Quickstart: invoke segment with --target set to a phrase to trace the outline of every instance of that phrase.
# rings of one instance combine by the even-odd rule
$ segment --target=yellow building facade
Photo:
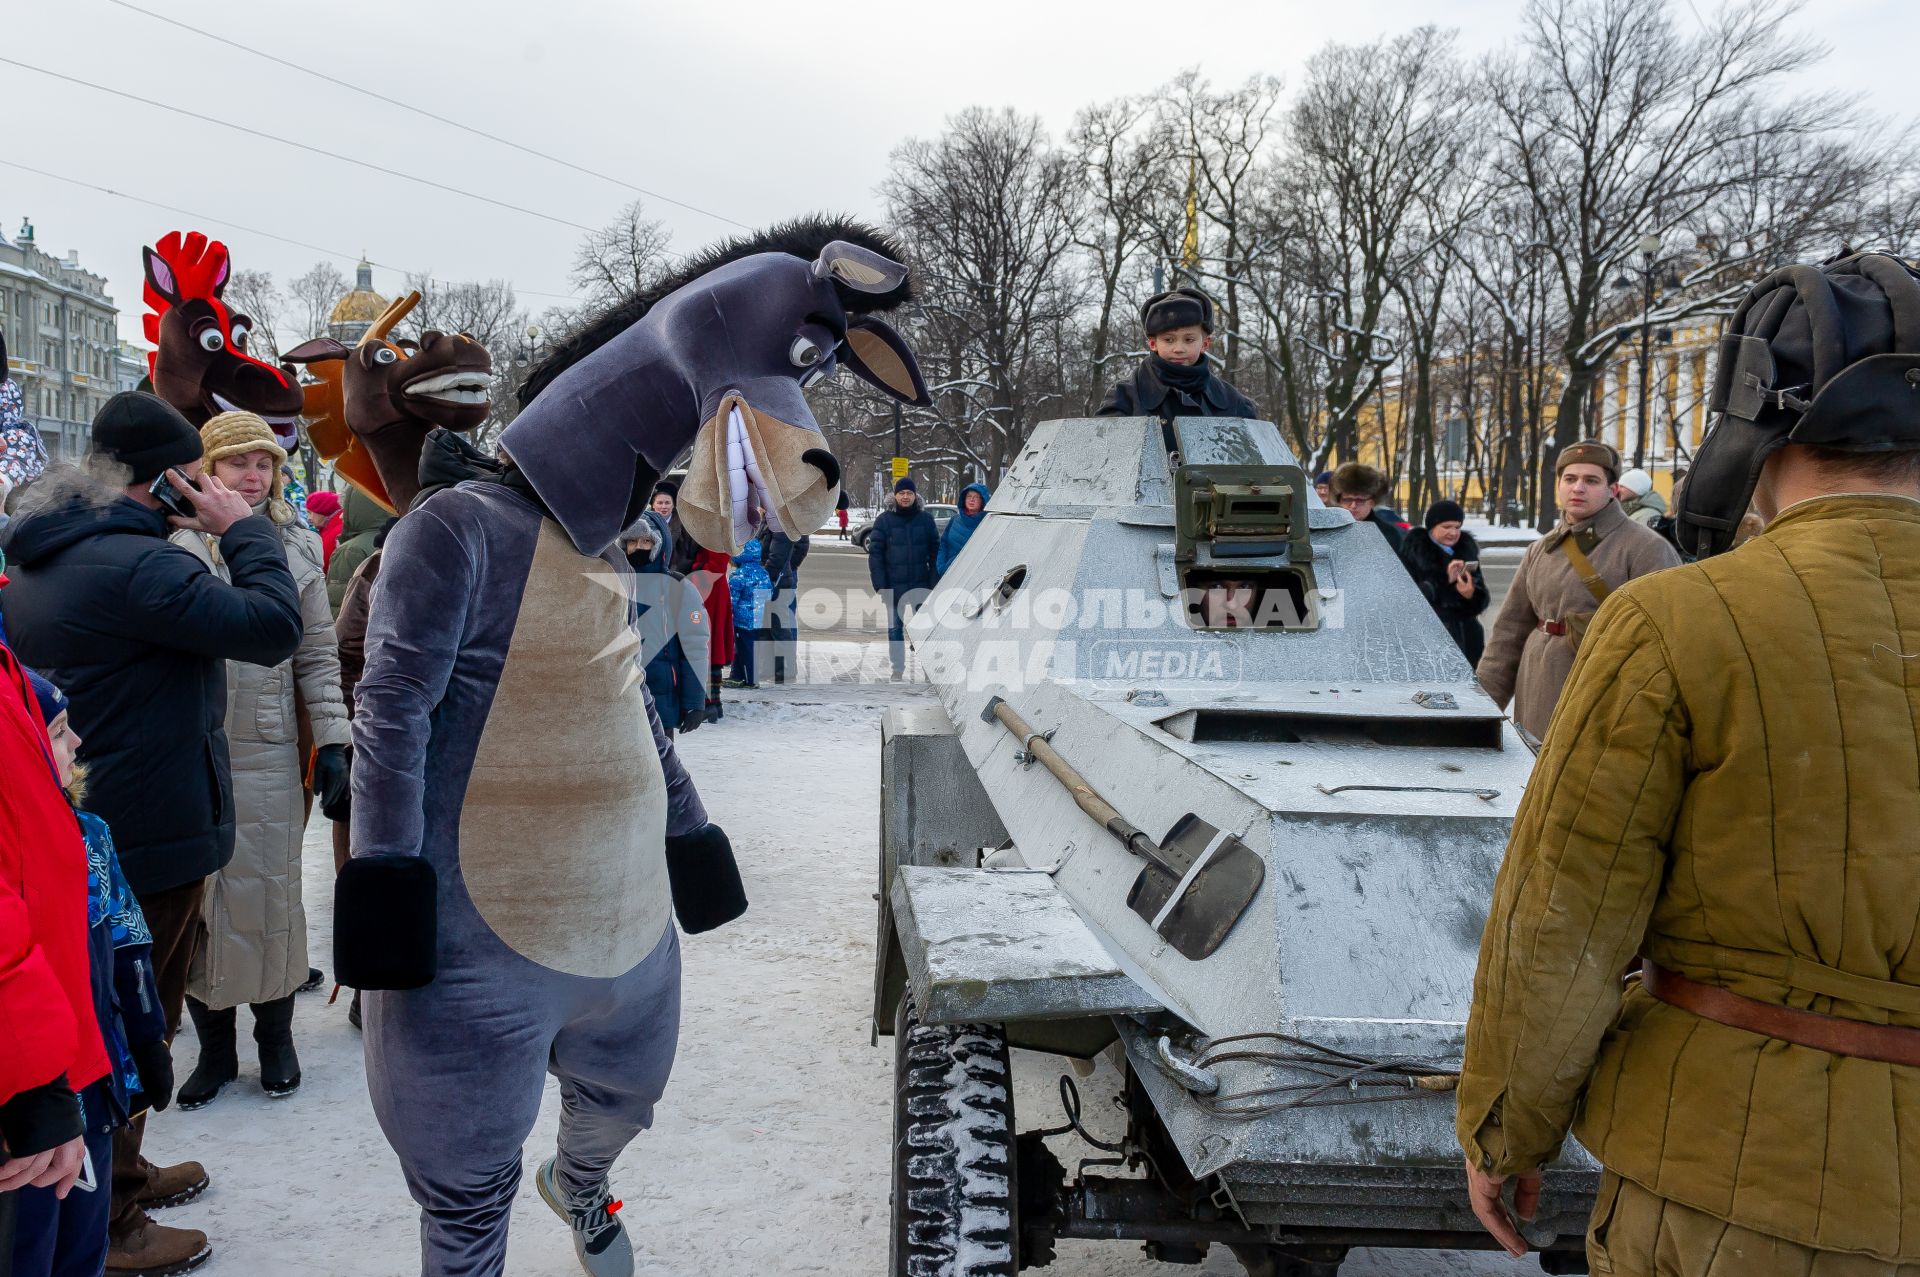
[[[1647,442],[1644,465],[1661,494],[1670,498],[1676,472],[1683,473],[1705,432],[1713,352],[1722,328],[1715,316],[1707,322],[1676,326],[1664,342],[1656,336],[1650,348]],[[1441,360],[1435,369],[1435,452],[1440,488],[1476,515],[1486,511],[1481,476],[1491,461],[1469,468],[1468,457],[1488,448],[1502,433],[1500,425],[1487,419],[1483,406],[1479,420],[1468,419],[1452,386],[1465,374],[1463,359]],[[1407,420],[1412,408],[1402,380],[1389,378],[1360,415],[1360,459],[1394,476],[1388,503],[1407,514],[1410,497]],[[1597,386],[1591,428],[1580,433],[1596,435],[1619,450],[1625,466],[1631,467],[1639,430],[1640,343],[1633,338],[1614,352]],[[1557,368],[1541,370],[1544,436],[1551,439],[1562,379]],[[1476,391],[1481,406],[1494,402],[1491,378]]]

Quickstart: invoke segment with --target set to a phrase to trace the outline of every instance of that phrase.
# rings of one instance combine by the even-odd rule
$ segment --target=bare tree
[[[1596,382],[1618,342],[1656,318],[1637,315],[1625,326],[1607,323],[1610,278],[1630,259],[1641,236],[1672,233],[1791,155],[1801,139],[1831,134],[1846,123],[1844,104],[1826,95],[1788,95],[1783,81],[1821,56],[1821,46],[1786,29],[1793,0],[1739,0],[1707,16],[1695,32],[1677,29],[1663,0],[1528,0],[1524,60],[1494,64],[1486,81],[1502,142],[1495,156],[1501,178],[1533,204],[1548,267],[1565,313],[1561,355],[1564,372],[1551,448],[1535,459],[1545,485],[1552,452],[1579,438]],[[1741,240],[1704,244],[1666,319],[1716,305],[1769,260],[1785,260],[1800,247],[1784,245],[1774,227],[1750,227]]]
[[[1209,232],[1203,255],[1226,267],[1213,276],[1222,286],[1220,317],[1223,342],[1222,361],[1228,378],[1237,376],[1244,344],[1237,339],[1241,328],[1241,269],[1252,255],[1249,237],[1277,126],[1278,104],[1283,85],[1277,77],[1257,75],[1235,90],[1217,91],[1195,70],[1189,69],[1162,92],[1164,119],[1184,140],[1181,157],[1189,163],[1199,212]],[[1184,221],[1162,223],[1162,253],[1169,262],[1179,260],[1178,245],[1185,232]]]
[[[291,282],[289,289],[295,308],[294,317],[300,324],[298,336],[302,340],[324,334],[334,306],[349,290],[348,281],[339,269],[331,263],[323,261],[317,263],[304,274]]]
[[[950,450],[995,481],[1040,416],[1061,411],[1067,401],[1057,343],[1080,304],[1081,290],[1073,255],[1079,208],[1080,171],[1071,156],[1052,149],[1038,118],[973,107],[952,119],[947,131],[933,140],[910,139],[893,152],[891,173],[881,187],[891,221],[912,247],[923,283],[920,316],[912,326],[918,348],[932,368],[935,408],[918,416]]]
[[[587,308],[592,311],[614,303],[658,279],[670,263],[670,235],[662,222],[645,217],[643,203],[637,200],[625,206],[615,220],[602,229],[588,234],[577,249],[571,274],[572,282],[586,293]]]
[[[249,317],[253,322],[248,344],[248,354],[271,363],[279,363],[281,349],[278,330],[285,299],[275,286],[270,272],[254,270],[240,270],[234,272],[223,296],[231,308]]]
[[[1386,328],[1393,293],[1419,271],[1438,276],[1418,301],[1408,296],[1404,321],[1424,317],[1430,338],[1444,276],[1448,237],[1459,220],[1455,212],[1473,185],[1462,177],[1473,100],[1453,52],[1452,35],[1424,26],[1404,35],[1366,45],[1326,47],[1310,60],[1303,92],[1291,115],[1290,187],[1311,225],[1323,355],[1330,362],[1325,389],[1325,439],[1334,456],[1345,459],[1358,453],[1358,417],[1402,345]],[[1431,356],[1430,349],[1422,356],[1421,376]],[[1431,198],[1448,187],[1447,198]]]
[[[1086,412],[1093,412],[1111,375],[1107,364],[1116,353],[1116,308],[1123,300],[1127,276],[1143,256],[1152,256],[1184,195],[1175,170],[1184,175],[1177,137],[1161,125],[1148,101],[1127,96],[1081,110],[1067,138],[1070,149],[1088,190],[1085,215],[1079,223],[1075,242],[1088,258],[1096,311],[1092,320],[1087,382],[1083,399]],[[1118,320],[1122,353],[1132,345],[1133,316],[1131,306]]]

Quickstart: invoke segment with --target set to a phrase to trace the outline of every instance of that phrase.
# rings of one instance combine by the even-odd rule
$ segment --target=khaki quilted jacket
[[[1458,1133],[1471,1161],[1501,1173],[1537,1168],[1552,1157],[1570,1128],[1605,1165],[1656,1194],[1760,1232],[1814,1247],[1909,1263],[1920,1260],[1920,1069],[1828,1054],[1730,1028],[1655,1001],[1621,975],[1638,952],[1686,976],[1769,1002],[1876,1023],[1920,1026],[1920,501],[1848,494],[1801,502],[1735,552],[1633,581],[1608,599],[1582,647],[1515,822],[1483,940],[1459,1095]]]

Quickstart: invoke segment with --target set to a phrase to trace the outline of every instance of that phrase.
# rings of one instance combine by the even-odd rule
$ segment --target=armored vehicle
[[[940,703],[891,710],[884,721],[875,1032],[896,1039],[892,1273],[897,1277],[998,1277],[1049,1264],[1058,1238],[1133,1239],[1165,1263],[1194,1263],[1224,1245],[1254,1274],[1331,1277],[1352,1247],[1490,1248],[1468,1205],[1453,1103],[1478,944],[1508,830],[1533,760],[1529,748],[1488,697],[1377,529],[1321,504],[1272,423],[1233,419],[1100,418],[1041,424],[994,496],[987,515],[908,632]],[[1126,1131],[1114,1140],[1087,1128],[1071,1069],[1058,1078],[1062,1109],[1016,1126],[1009,1047],[1119,1064]],[[1598,1167],[1570,1142],[1529,1235],[1547,1272],[1585,1272],[1582,1238]]]

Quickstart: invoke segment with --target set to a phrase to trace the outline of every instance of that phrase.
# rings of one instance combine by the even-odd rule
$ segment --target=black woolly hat
[[[137,391],[124,391],[110,398],[96,416],[91,426],[92,439],[91,450],[129,468],[132,483],[150,483],[169,467],[188,464],[203,457],[203,437],[175,407],[154,395]]]
[[[1209,333],[1213,332],[1214,310],[1212,300],[1199,290],[1189,287],[1180,287],[1154,295],[1144,305],[1141,312],[1145,332],[1149,337],[1181,327],[1199,326]]]

